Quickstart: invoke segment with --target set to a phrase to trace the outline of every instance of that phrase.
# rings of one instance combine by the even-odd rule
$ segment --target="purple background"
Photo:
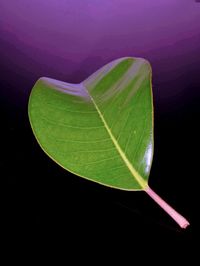
[[[153,67],[154,93],[159,99],[158,103],[167,108],[173,108],[174,101],[182,101],[191,89],[187,87],[191,74],[200,72],[200,5],[192,0],[111,0],[86,0],[82,1],[72,0],[50,0],[46,1],[36,0],[32,1],[22,0],[12,0],[14,1],[0,0],[0,34],[1,46],[0,50],[1,62],[5,67],[3,76],[7,75],[24,83],[31,78],[33,82],[42,75],[70,82],[79,82],[104,64],[116,58],[127,56],[135,56],[144,57],[150,61]],[[30,86],[21,86],[17,91],[13,91],[14,96],[30,92]],[[176,88],[173,84],[173,80],[177,81]]]
[[[167,251],[171,256],[170,249],[179,247],[183,248],[180,255],[188,254],[188,250],[192,245],[198,222],[195,208],[199,210],[195,181],[198,176],[198,151],[199,135],[196,122],[199,121],[200,79],[200,4],[192,0],[78,0],[0,0],[0,79],[1,147],[0,160],[1,174],[8,180],[7,197],[7,223],[17,232],[19,227],[45,231],[55,235],[64,235],[66,240],[70,231],[75,232],[84,239],[89,237],[99,239],[101,235],[95,227],[103,228],[104,232],[102,236],[108,240],[110,234],[117,235],[120,246],[123,242],[119,241],[119,236],[129,235],[132,245],[140,240],[149,247],[153,238],[158,244],[170,241]],[[184,232],[180,232],[172,220],[147,197],[142,193],[129,193],[110,189],[68,174],[48,158],[39,147],[30,129],[27,114],[27,103],[30,92],[36,80],[41,76],[45,76],[68,82],[76,83],[81,81],[100,67],[112,60],[124,56],[134,56],[143,57],[149,60],[153,69],[153,87],[155,111],[155,151],[150,180],[150,185],[163,197],[190,220],[192,226]],[[95,226],[91,228],[91,220]],[[187,252],[182,251],[187,247]]]

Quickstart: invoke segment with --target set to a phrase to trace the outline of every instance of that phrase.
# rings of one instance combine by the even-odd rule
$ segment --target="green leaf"
[[[128,57],[116,60],[106,65],[92,75],[80,84],[71,84],[48,78],[42,78],[37,81],[32,91],[29,101],[29,117],[32,128],[38,142],[47,155],[64,168],[82,177],[110,187],[126,190],[143,190],[169,214],[182,228],[186,228],[190,223],[154,192],[148,185],[148,181],[153,155],[153,110],[151,80],[151,68],[149,63],[145,60],[141,58],[132,58]]]
[[[141,58],[132,58],[128,57],[116,60],[104,66],[80,84],[71,84],[48,78],[42,78],[37,81],[32,91],[29,102],[29,117],[32,128],[36,138],[41,147],[46,153],[52,159],[61,166],[69,171],[87,179],[112,187],[125,190],[146,190],[153,156],[153,112],[151,78],[151,68],[149,62]]]

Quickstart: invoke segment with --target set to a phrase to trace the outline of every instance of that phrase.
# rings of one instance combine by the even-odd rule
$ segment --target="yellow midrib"
[[[149,185],[147,183],[142,177],[136,170],[126,156],[126,155],[122,149],[121,148],[116,139],[112,133],[112,132],[106,122],[106,121],[103,116],[100,110],[96,104],[94,100],[87,90],[85,86],[84,85],[85,90],[86,90],[100,117],[110,137],[116,148],[122,159],[133,176],[139,184],[143,190],[144,189]]]

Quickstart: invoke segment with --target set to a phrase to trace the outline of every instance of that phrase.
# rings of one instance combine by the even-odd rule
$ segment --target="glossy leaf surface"
[[[128,190],[140,190],[146,188],[151,166],[153,154],[153,112],[151,82],[151,69],[150,65],[146,60],[139,58],[131,58],[129,57],[116,60],[104,66],[80,84],[71,84],[47,78],[42,78],[37,81],[32,91],[29,102],[29,116],[32,128],[36,138],[43,150],[56,162],[65,169],[78,175],[96,182],[112,187]]]

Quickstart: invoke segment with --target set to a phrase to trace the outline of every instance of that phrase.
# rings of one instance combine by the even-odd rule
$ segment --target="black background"
[[[29,94],[36,80],[42,75],[58,77],[60,73],[52,69],[45,70],[42,60],[28,71],[28,69],[20,68],[20,59],[28,66],[31,61],[29,57],[16,49],[12,42],[7,42],[1,37],[0,71],[1,151],[0,156],[1,178],[6,181],[6,185],[3,189],[5,193],[3,200],[5,211],[3,218],[5,225],[5,232],[9,235],[9,241],[18,245],[19,240],[24,239],[44,248],[47,243],[64,243],[76,248],[87,247],[86,241],[94,248],[99,243],[103,254],[106,245],[111,248],[115,244],[119,249],[131,243],[128,248],[136,250],[136,245],[140,250],[153,249],[155,254],[160,249],[171,255],[179,251],[180,257],[189,257],[195,245],[195,238],[197,234],[199,205],[198,187],[199,171],[198,167],[199,153],[199,135],[198,124],[199,120],[200,76],[200,41],[196,49],[184,58],[184,65],[179,64],[174,73],[158,71],[166,61],[152,60],[153,72],[153,89],[162,88],[162,90],[156,91],[154,99],[155,111],[155,145],[154,158],[149,183],[152,188],[178,211],[190,221],[191,225],[185,230],[180,229],[174,221],[143,192],[128,192],[107,188],[73,175],[62,169],[47,157],[39,147],[33,135],[28,121],[27,108]],[[76,82],[82,80],[103,64],[115,58],[111,56],[98,62],[98,58],[89,60],[90,69],[81,68],[65,81]],[[173,87],[174,97],[166,98],[162,106],[161,92]],[[170,62],[175,64],[177,59],[172,56]],[[167,58],[171,50],[165,50]],[[15,56],[10,60],[9,56],[14,52]],[[180,98],[178,93],[181,89],[182,92]],[[198,43],[199,37],[194,40]],[[18,237],[14,237],[16,233]]]
[[[7,181],[5,201],[7,210],[6,221],[9,227],[15,230],[21,230],[49,232],[56,235],[69,233],[82,234],[86,236],[98,235],[97,231],[102,230],[106,239],[112,234],[126,235],[130,238],[148,237],[153,239],[177,241],[181,244],[191,246],[195,228],[198,224],[196,214],[199,207],[196,201],[198,197],[196,180],[198,179],[198,133],[197,126],[199,119],[199,80],[198,73],[194,71],[191,78],[193,82],[185,84],[185,89],[192,91],[181,105],[170,112],[160,112],[155,103],[155,145],[154,160],[150,177],[150,185],[173,206],[190,220],[191,226],[184,230],[180,230],[176,224],[143,192],[126,192],[107,188],[85,180],[71,174],[62,169],[47,157],[37,144],[30,127],[27,114],[28,95],[35,80],[35,75],[23,81],[23,72],[18,78],[11,66],[5,74],[1,76],[1,173],[2,179]],[[16,94],[19,87],[29,88],[28,92],[21,95]],[[5,61],[1,66],[1,74],[5,71],[7,65]],[[15,98],[9,98],[12,92],[16,92]],[[173,87],[176,88],[176,84],[173,79]]]

